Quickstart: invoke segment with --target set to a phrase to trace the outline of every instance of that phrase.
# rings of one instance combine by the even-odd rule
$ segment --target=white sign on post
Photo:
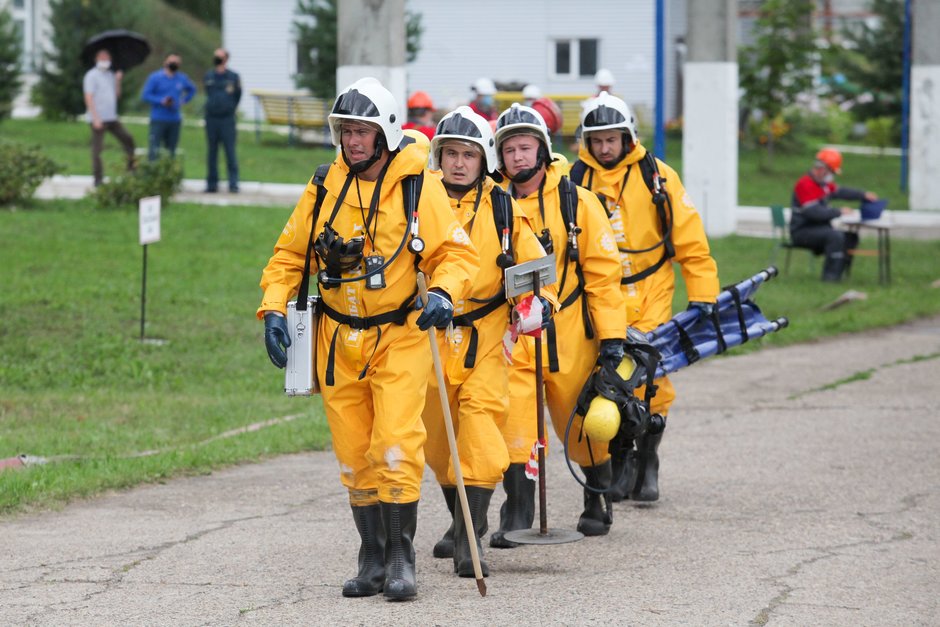
[[[139,200],[139,237],[141,245],[157,242],[161,239],[160,225],[161,197],[159,196],[144,197]]]

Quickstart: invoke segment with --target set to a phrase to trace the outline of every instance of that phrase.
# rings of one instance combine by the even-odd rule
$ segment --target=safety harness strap
[[[381,325],[390,323],[398,325],[404,325],[411,310],[416,294],[412,294],[409,298],[404,301],[397,309],[372,316],[360,317],[344,314],[332,308],[321,299],[319,303],[322,312],[338,323],[331,340],[325,380],[326,385],[330,386],[334,385],[335,347],[340,325],[345,325],[357,330],[366,330],[374,327],[377,328],[377,336],[375,346],[358,378],[361,380],[365,375],[381,339]]]
[[[472,311],[453,318],[453,326],[470,327],[471,331],[468,347],[464,362],[464,367],[469,369],[474,367],[477,353],[478,335],[477,329],[473,323],[496,311],[507,302],[504,296],[492,301]]]
[[[318,214],[326,195],[323,183],[330,168],[330,164],[323,164],[318,166],[311,180],[312,183],[317,186],[317,197],[312,212],[311,227],[308,239],[308,244],[305,258],[304,269],[296,306],[297,311],[306,311],[309,291],[309,283],[311,259],[313,251],[313,232],[315,228]]]

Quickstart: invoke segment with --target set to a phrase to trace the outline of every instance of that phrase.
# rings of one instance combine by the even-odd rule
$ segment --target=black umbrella
[[[149,43],[141,34],[131,31],[120,29],[101,32],[88,39],[82,51],[81,57],[84,64],[88,67],[94,66],[96,53],[102,49],[106,49],[111,53],[113,70],[128,70],[142,63],[147,57],[151,50]]]

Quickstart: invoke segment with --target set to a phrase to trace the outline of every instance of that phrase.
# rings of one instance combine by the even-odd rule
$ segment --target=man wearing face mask
[[[491,79],[483,77],[476,80],[472,86],[472,90],[474,94],[474,100],[470,102],[469,106],[473,112],[487,120],[496,120],[498,112],[495,103],[494,97],[496,93],[496,88],[494,83]]]
[[[858,234],[834,229],[830,220],[852,211],[848,208],[839,209],[830,207],[829,199],[856,200],[877,200],[875,193],[835,185],[834,175],[841,174],[842,156],[836,149],[827,148],[818,151],[813,167],[796,183],[793,194],[790,228],[792,242],[796,245],[811,249],[817,254],[825,253],[821,280],[835,282],[840,281],[851,260],[847,251],[858,246]]]
[[[238,166],[235,148],[237,135],[236,126],[236,111],[242,92],[239,75],[227,68],[229,54],[225,49],[219,48],[214,51],[214,68],[206,72],[203,81],[206,94],[205,115],[205,125],[207,144],[207,193],[214,193],[218,191],[218,149],[220,142],[225,152],[229,192],[238,193]]]
[[[148,160],[156,161],[161,145],[165,147],[171,156],[175,156],[181,125],[181,106],[191,100],[196,92],[196,87],[186,74],[180,71],[181,59],[179,55],[170,53],[166,58],[163,67],[149,75],[142,91],[141,99],[151,105],[149,135]]]
[[[83,80],[83,90],[87,113],[87,117],[92,129],[91,149],[94,183],[97,188],[103,181],[103,167],[101,157],[105,132],[109,132],[117,138],[126,154],[128,171],[134,169],[134,140],[118,119],[117,105],[120,94],[123,71],[119,70],[115,72],[111,70],[111,54],[107,49],[97,51],[95,67],[87,71]]]

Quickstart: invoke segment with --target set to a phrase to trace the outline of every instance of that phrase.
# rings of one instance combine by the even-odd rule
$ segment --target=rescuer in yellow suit
[[[702,315],[711,316],[720,290],[716,262],[712,257],[702,222],[677,173],[665,163],[653,157],[638,140],[634,118],[629,108],[620,98],[602,92],[583,106],[581,118],[582,138],[578,161],[571,168],[572,179],[604,200],[616,238],[622,266],[621,288],[625,297],[628,324],[643,332],[649,332],[671,318],[675,283],[673,263],[680,264],[690,307],[698,309]],[[636,441],[636,451],[624,451],[614,456],[615,487],[611,497],[616,501],[628,498],[639,501],[658,500],[658,447],[663,435],[659,433],[647,433]],[[650,410],[665,417],[675,396],[674,388],[667,377],[654,380],[657,389]],[[641,399],[646,390],[639,387],[635,394]]]
[[[572,184],[567,177],[568,164],[561,155],[553,155],[547,126],[536,110],[515,103],[498,117],[495,134],[501,172],[506,178],[506,186],[528,218],[547,253],[556,255],[557,291],[560,309],[542,335],[545,398],[557,436],[564,441],[566,426],[580,392],[598,359],[617,367],[623,357],[626,323],[623,294],[619,288],[620,262],[613,231],[596,196]],[[509,450],[511,463],[502,480],[508,498],[501,508],[500,528],[491,535],[490,546],[507,549],[517,545],[504,537],[506,532],[531,527],[534,517],[534,482],[525,476],[525,467],[537,437],[535,339],[522,335],[513,350],[509,384],[510,414],[503,431]],[[600,489],[610,487],[611,469],[607,442],[579,441],[580,418],[573,426],[568,443],[571,458],[583,468],[589,486]],[[584,490],[584,508],[577,529],[586,535],[602,535],[608,532],[612,519],[609,501],[596,492]]]
[[[449,325],[454,305],[466,296],[479,269],[479,258],[465,231],[453,217],[445,190],[439,179],[426,173],[427,151],[403,135],[398,106],[390,92],[374,78],[363,78],[340,92],[328,118],[333,143],[342,149],[324,176],[322,166],[306,189],[279,238],[261,281],[264,296],[257,315],[264,318],[266,347],[273,364],[284,368],[289,335],[284,316],[286,302],[297,292],[312,243],[311,271],[316,273],[321,301],[316,347],[317,372],[342,483],[346,488],[361,541],[358,575],[343,585],[343,596],[370,596],[381,592],[392,601],[416,596],[414,536],[424,459],[425,430],[421,418],[431,365],[426,329]],[[431,276],[428,303],[415,299],[417,269]]]
[[[509,320],[509,306],[503,286],[504,268],[546,255],[526,218],[511,197],[487,175],[497,169],[495,142],[490,122],[463,105],[442,118],[431,141],[430,169],[440,171],[456,218],[467,231],[480,256],[480,270],[468,297],[456,303],[453,338],[438,330],[438,339],[445,368],[446,386],[470,512],[481,555],[480,537],[487,532],[487,513],[493,491],[509,464],[509,453],[500,431],[508,416],[508,363],[504,342]],[[453,557],[455,572],[462,577],[475,576],[462,512],[457,499],[456,477],[453,469],[436,378],[430,378],[424,415],[427,437],[425,448],[427,463],[435,473],[452,516],[452,524],[434,548],[435,557]],[[547,323],[556,305],[554,286],[544,290],[543,321]],[[488,576],[488,565],[481,559],[482,573]]]

